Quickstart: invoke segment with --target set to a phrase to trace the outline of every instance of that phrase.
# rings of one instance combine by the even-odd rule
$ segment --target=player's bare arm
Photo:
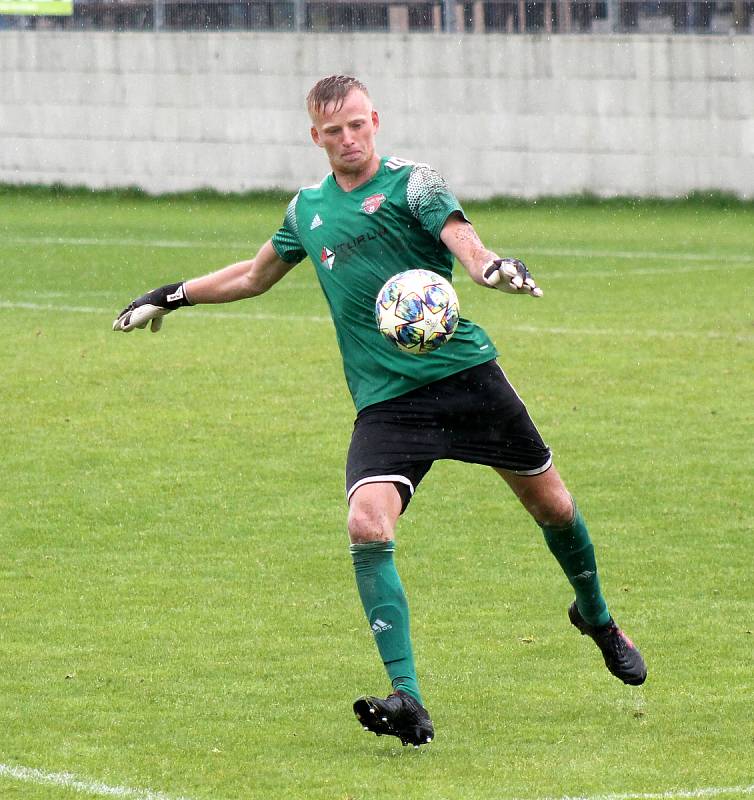
[[[521,294],[529,294],[536,297],[542,296],[542,290],[537,286],[527,268],[520,260],[511,258],[500,258],[497,254],[485,247],[472,225],[459,214],[452,214],[446,222],[439,237],[468,272],[473,280],[480,285],[499,289],[510,293]]]
[[[127,332],[139,328],[144,328],[150,321],[152,333],[160,330],[164,316],[177,308],[188,305],[225,303],[256,296],[264,293],[287,274],[295,265],[281,260],[268,239],[253,259],[235,263],[213,273],[187,281],[168,285],[152,290],[131,302],[119,315],[113,324],[113,330]]]
[[[268,239],[253,259],[238,262],[213,273],[184,282],[184,287],[189,304],[210,304],[225,303],[257,296],[267,291],[290,271],[294,265],[281,260]]]

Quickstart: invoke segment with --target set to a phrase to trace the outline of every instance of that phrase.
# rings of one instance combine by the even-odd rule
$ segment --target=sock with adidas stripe
[[[395,541],[352,544],[350,548],[359,594],[380,654],[394,689],[403,691],[422,703],[417,680],[410,637],[408,603],[394,561]]]

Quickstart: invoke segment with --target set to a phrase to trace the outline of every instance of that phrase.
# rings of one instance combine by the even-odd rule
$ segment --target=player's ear
[[[323,147],[318,130],[314,124],[310,128],[310,133],[313,143],[319,147]]]
[[[371,117],[374,131],[377,132],[380,124],[378,112],[372,108]]]

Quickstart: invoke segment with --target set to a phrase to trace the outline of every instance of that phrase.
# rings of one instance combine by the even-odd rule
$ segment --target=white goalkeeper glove
[[[120,312],[112,327],[114,331],[130,332],[136,328],[144,329],[151,320],[151,332],[158,332],[161,328],[164,316],[177,308],[191,304],[186,295],[184,282],[180,282],[155,289],[136,299]]]
[[[492,287],[509,293],[520,294],[529,294],[535,297],[540,297],[544,294],[536,284],[524,263],[517,259],[506,258],[490,260],[482,269],[482,276],[485,283]]]

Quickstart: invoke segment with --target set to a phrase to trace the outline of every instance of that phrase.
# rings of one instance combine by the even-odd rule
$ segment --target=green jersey
[[[298,263],[308,256],[313,263],[332,316],[343,361],[346,380],[357,410],[401,394],[494,358],[498,354],[484,330],[462,317],[453,338],[438,350],[420,356],[399,351],[380,334],[374,316],[375,301],[383,284],[394,274],[413,268],[427,268],[451,281],[454,258],[439,237],[448,216],[463,209],[440,175],[427,165],[396,158],[383,158],[374,177],[349,193],[342,190],[331,173],[316,185],[301,189],[289,204],[283,225],[272,238],[272,245],[282,261]]]

